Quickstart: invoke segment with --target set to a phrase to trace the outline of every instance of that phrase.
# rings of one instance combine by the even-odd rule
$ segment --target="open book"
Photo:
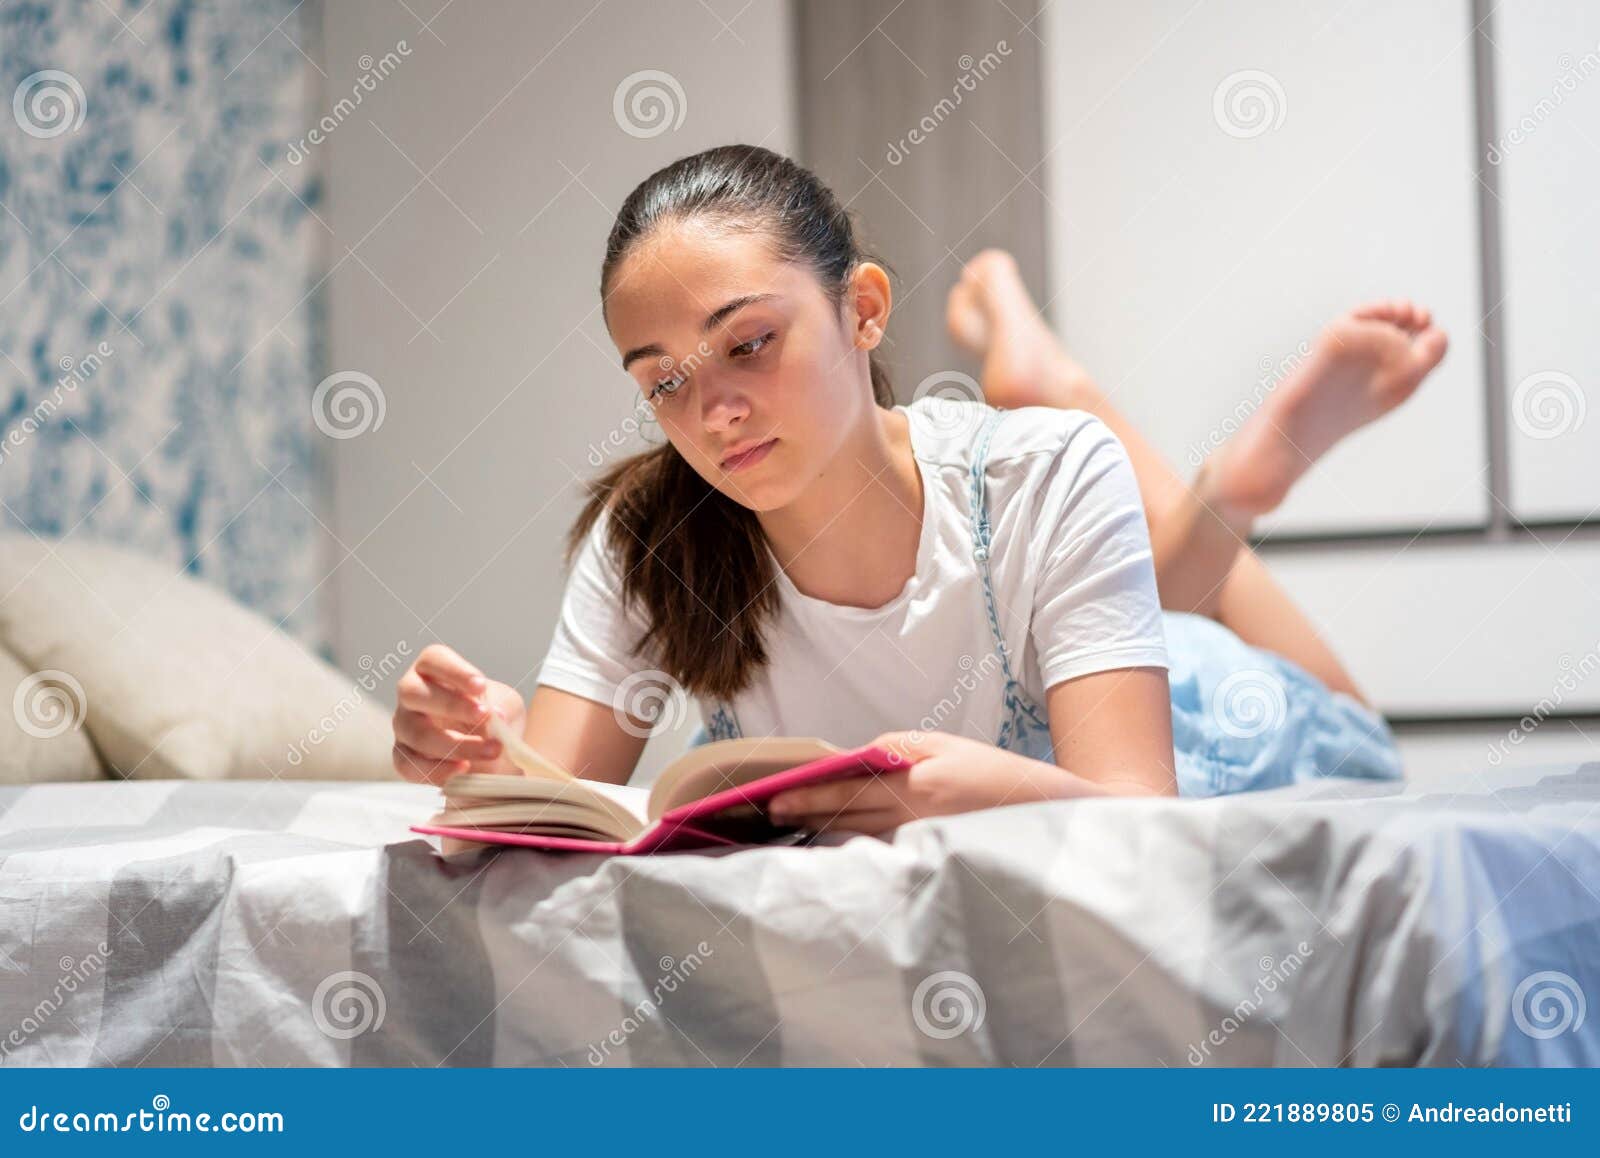
[[[906,770],[908,763],[877,747],[845,751],[816,738],[761,738],[720,741],[692,749],[663,771],[651,789],[580,780],[535,752],[507,729],[496,733],[509,759],[522,770],[522,775],[468,773],[452,777],[443,784],[444,810],[412,831],[442,837],[446,854],[489,843],[563,851],[638,854],[768,841],[795,831],[771,823],[762,806],[781,791],[802,785]]]

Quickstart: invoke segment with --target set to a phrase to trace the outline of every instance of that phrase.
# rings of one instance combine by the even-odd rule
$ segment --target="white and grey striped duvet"
[[[821,847],[607,860],[514,852],[447,863],[405,828],[433,808],[432,790],[399,785],[126,782],[0,789],[0,1065],[419,1065],[1124,1064],[1600,1063],[1600,764],[1497,773],[1458,796],[1407,793],[1392,785],[1340,781],[1207,801],[1105,801],[1016,807],[905,827],[891,843],[862,838]]]

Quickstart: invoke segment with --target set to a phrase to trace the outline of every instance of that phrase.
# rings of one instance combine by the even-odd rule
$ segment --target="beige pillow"
[[[114,772],[135,778],[236,779],[391,779],[389,715],[356,680],[334,670],[261,617],[200,580],[123,549],[90,542],[44,542],[28,537],[0,537],[0,600],[0,639],[30,670],[53,669],[69,674],[83,689],[86,731]]]
[[[0,739],[0,785],[102,779],[106,771],[84,728],[83,694],[70,680],[50,671],[35,672],[8,651],[0,647]]]

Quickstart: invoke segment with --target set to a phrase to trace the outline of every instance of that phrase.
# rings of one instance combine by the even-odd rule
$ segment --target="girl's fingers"
[[[487,737],[442,728],[430,717],[424,714],[402,710],[394,715],[393,728],[396,739],[418,754],[436,760],[454,760],[487,761],[496,759],[502,753],[499,742]]]
[[[452,649],[442,644],[431,644],[420,653],[413,669],[432,682],[444,685],[469,698],[477,698],[487,689],[487,681],[482,672],[468,662]]]
[[[409,673],[402,677],[397,686],[397,697],[400,708],[425,714],[442,723],[452,724],[463,730],[476,730],[484,723],[488,714],[482,701],[465,696],[449,687],[432,683],[415,673]]]
[[[470,764],[464,760],[437,760],[421,755],[398,741],[392,749],[392,761],[395,769],[401,776],[410,781],[437,784],[452,776],[466,771]]]
[[[938,741],[932,738],[940,734],[914,731],[886,732],[872,741],[872,746],[886,750],[900,761],[908,764],[916,762],[934,753],[934,746]]]

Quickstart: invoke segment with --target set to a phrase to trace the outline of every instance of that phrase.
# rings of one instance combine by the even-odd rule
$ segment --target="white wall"
[[[1510,503],[1517,516],[1528,521],[1593,518],[1600,513],[1600,344],[1595,337],[1595,320],[1600,314],[1600,221],[1595,192],[1600,183],[1600,7],[1591,0],[1524,0],[1501,7],[1495,14],[1498,137],[1489,156],[1498,171],[1506,298],[1504,325],[1507,356],[1507,429],[1511,453]]]
[[[1432,306],[1453,337],[1448,361],[1403,410],[1347,441],[1313,472],[1267,529],[1307,535],[1401,533],[1264,553],[1271,567],[1318,624],[1376,703],[1392,714],[1460,720],[1456,734],[1435,726],[1408,739],[1407,756],[1442,764],[1474,754],[1505,728],[1468,725],[1470,717],[1516,718],[1538,706],[1583,714],[1600,708],[1600,544],[1592,530],[1529,537],[1508,529],[1514,518],[1594,518],[1600,501],[1600,402],[1593,318],[1600,283],[1591,254],[1600,238],[1593,188],[1600,171],[1600,15],[1588,0],[1539,0],[1495,7],[1490,65],[1502,131],[1532,115],[1535,127],[1494,162],[1501,190],[1480,213],[1478,171],[1491,142],[1479,138],[1473,5],[1467,0],[1316,0],[1288,5],[1259,0],[1160,0],[1141,6],[1085,0],[1050,6],[1044,17],[1053,312],[1060,329],[1121,405],[1187,473],[1197,464],[1188,453],[1253,393],[1261,363],[1277,363],[1333,313],[1371,296],[1411,295]],[[1513,411],[1503,416],[1512,510],[1497,508],[1489,496],[1493,360],[1485,354],[1484,243],[1504,233],[1490,249],[1492,316],[1503,321],[1507,405],[1523,377],[1549,368],[1577,381],[1544,400],[1558,437],[1531,436]],[[1538,732],[1545,752],[1593,751],[1586,725],[1550,720]],[[1454,525],[1462,535],[1419,537]]]
[[[794,145],[788,13],[780,0],[663,6],[646,0],[609,0],[605,3],[454,4],[424,30],[439,5],[340,0],[326,6],[325,108],[354,87],[364,53],[379,59],[404,39],[410,53],[313,152],[326,166],[325,240],[334,269],[327,285],[329,366],[369,374],[382,388],[387,412],[379,428],[326,446],[337,489],[333,531],[352,553],[335,574],[338,659],[349,669],[408,640],[414,648],[442,638],[497,677],[529,690],[549,639],[562,584],[559,544],[576,508],[577,481],[593,472],[587,453],[629,416],[635,392],[619,368],[599,315],[597,284],[603,242],[617,206],[636,182],[672,159],[714,144],[745,140],[788,152]],[[684,92],[682,125],[647,139],[625,133],[613,115],[613,96],[622,79],[644,68],[670,72]]]
[[[1479,248],[1474,161],[1471,24],[1468,0],[1317,0],[1292,4],[1229,0],[1198,6],[1179,0],[1130,5],[1112,0],[1082,0],[1048,7],[1041,22],[1046,58],[1046,137],[1054,310],[1061,331],[1135,421],[1174,462],[1199,465],[1192,448],[1209,443],[1263,379],[1334,316],[1375,297],[1410,296],[1427,303],[1456,339],[1446,362],[1405,409],[1336,448],[1267,525],[1298,532],[1476,525],[1486,517],[1484,357],[1477,337]]]

